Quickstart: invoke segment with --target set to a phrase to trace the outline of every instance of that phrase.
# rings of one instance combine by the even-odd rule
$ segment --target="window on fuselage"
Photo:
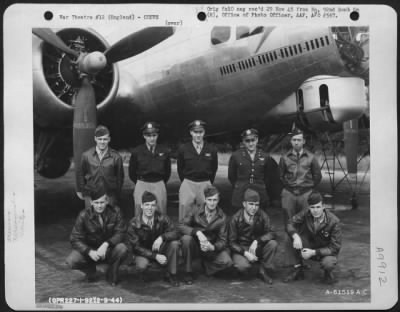
[[[252,27],[244,26],[238,26],[236,29],[236,40],[238,40],[244,38],[261,33],[263,32],[264,28],[263,26]]]
[[[211,32],[211,41],[213,45],[215,45],[229,41],[231,29],[229,26],[214,26]]]

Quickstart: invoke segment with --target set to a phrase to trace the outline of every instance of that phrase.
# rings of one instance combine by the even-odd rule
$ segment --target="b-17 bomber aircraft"
[[[351,127],[367,111],[366,90],[369,73],[368,28],[364,27],[234,26],[206,26],[192,28],[148,27],[128,34],[121,39],[121,30],[115,30],[103,37],[100,30],[71,28],[58,30],[33,28],[33,95],[37,173],[52,178],[63,176],[70,166],[72,154],[77,163],[83,151],[92,146],[94,129],[99,122],[109,127],[112,137],[111,145],[117,149],[132,147],[141,142],[140,127],[148,120],[158,121],[162,126],[162,135],[172,142],[181,139],[188,123],[196,118],[207,121],[207,136],[215,136],[256,126],[263,133],[287,133],[294,123],[305,130],[324,131],[340,131],[346,122],[349,126],[345,132],[349,172],[356,170],[357,127]]]

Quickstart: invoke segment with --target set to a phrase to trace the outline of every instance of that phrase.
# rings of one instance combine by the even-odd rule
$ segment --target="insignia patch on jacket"
[[[159,153],[159,156],[163,156],[165,154],[163,153]]]
[[[326,237],[330,236],[329,235],[329,233],[325,231],[324,230],[323,235]]]
[[[211,153],[205,153],[205,156],[210,157],[211,157]]]
[[[265,158],[261,157],[263,158],[260,157],[259,159],[262,161],[264,161]]]

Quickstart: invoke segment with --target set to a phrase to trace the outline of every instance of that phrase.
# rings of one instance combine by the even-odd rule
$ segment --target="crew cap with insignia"
[[[190,123],[189,123],[188,127],[190,131],[194,131],[205,130],[205,125],[207,124],[203,121],[201,120],[195,120]]]
[[[159,131],[160,127],[158,123],[154,122],[146,122],[142,127],[141,129],[144,135],[145,134],[159,133]]]
[[[258,192],[253,189],[249,188],[244,192],[243,199],[243,201],[250,202],[259,202],[260,200],[260,196]]]
[[[317,191],[313,191],[309,196],[307,201],[309,205],[315,205],[323,201],[322,195],[318,192]]]
[[[291,137],[302,134],[304,135],[304,132],[300,129],[296,127],[297,128],[295,128],[289,133],[290,137]]]
[[[142,203],[144,203],[149,202],[156,201],[156,197],[153,193],[146,191],[142,194]]]
[[[108,128],[102,125],[98,125],[100,126],[97,126],[94,133],[95,137],[100,137],[108,134],[109,136],[110,134],[110,132]]]
[[[251,129],[247,129],[242,132],[241,135],[242,139],[246,139],[248,137],[255,136],[253,137],[258,137],[258,131],[256,129],[252,128]]]

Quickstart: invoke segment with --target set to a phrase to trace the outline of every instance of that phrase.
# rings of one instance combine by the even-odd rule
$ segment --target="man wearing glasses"
[[[141,211],[142,197],[143,193],[146,191],[153,193],[156,197],[159,211],[165,216],[167,213],[167,197],[166,184],[170,177],[171,173],[171,167],[170,152],[168,148],[157,143],[160,127],[158,123],[152,122],[146,122],[144,126],[141,128],[145,142],[145,143],[135,148],[132,152],[129,164],[129,174],[130,178],[135,184],[133,196],[134,197],[135,211],[135,216],[139,215]]]
[[[204,194],[204,190],[207,186],[211,186],[214,181],[218,166],[218,157],[216,148],[212,145],[204,141],[205,129],[206,122],[199,120],[195,120],[188,125],[192,138],[191,142],[188,142],[180,147],[177,160],[177,168],[179,177],[182,182],[179,191],[179,221],[189,212],[196,207],[202,207],[205,201]]]
[[[241,133],[243,147],[233,153],[229,161],[228,172],[228,178],[233,187],[232,200],[232,207],[235,212],[242,208],[243,196],[245,190],[250,187],[258,192],[260,196],[260,207],[265,210],[269,205],[269,200],[266,188],[268,185],[268,180],[267,175],[270,162],[270,156],[262,150],[257,147],[258,139],[258,131],[255,129],[247,129]]]

